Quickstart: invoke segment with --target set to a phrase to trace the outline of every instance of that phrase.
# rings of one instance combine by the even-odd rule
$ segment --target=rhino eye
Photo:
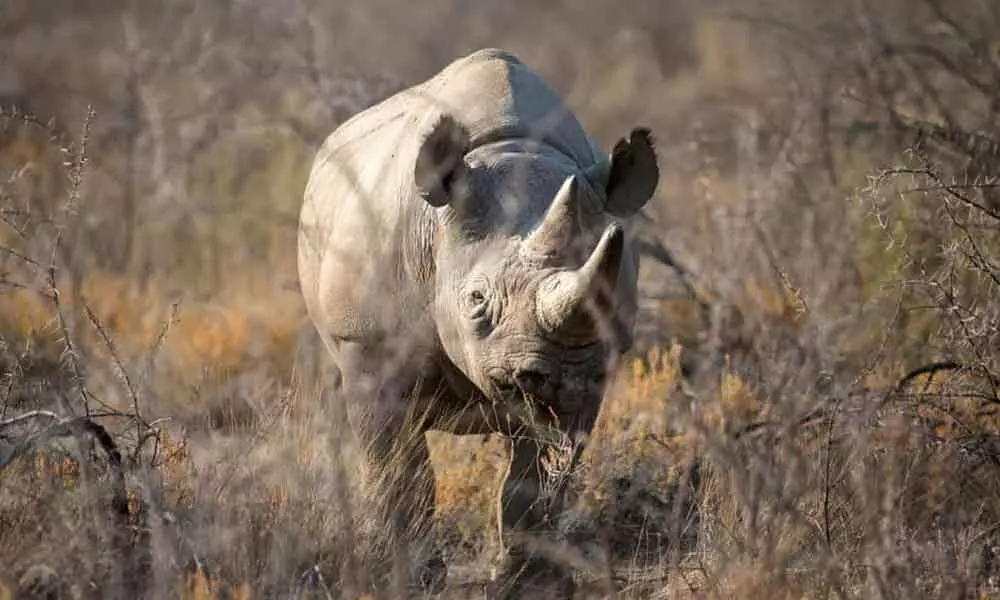
[[[485,292],[481,289],[477,288],[466,293],[465,302],[469,318],[476,320],[481,320],[487,315],[487,300]]]

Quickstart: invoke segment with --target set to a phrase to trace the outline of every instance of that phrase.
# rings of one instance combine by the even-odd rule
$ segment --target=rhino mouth
[[[566,444],[566,439],[555,405],[533,393],[524,389],[511,380],[502,380],[491,383],[496,392],[492,397],[493,410],[507,425],[505,433],[514,437],[531,438],[547,445],[562,446]]]
[[[521,391],[513,380],[498,377],[496,378],[491,377],[491,387],[495,390],[497,398],[504,400],[511,399],[523,393]]]
[[[567,432],[556,411],[551,403],[542,401],[534,395],[513,386],[510,392],[508,410],[514,413],[514,417],[519,425],[512,437],[531,440],[536,443],[541,450],[541,465],[544,471],[541,493],[544,499],[555,499],[566,484],[580,458],[582,448],[581,440]]]

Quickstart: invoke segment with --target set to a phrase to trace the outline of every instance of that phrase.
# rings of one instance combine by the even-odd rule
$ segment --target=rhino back
[[[426,81],[398,92],[384,101],[357,114],[339,127],[330,141],[332,150],[363,137],[375,130],[385,127],[390,120],[400,118],[414,131],[423,131],[442,114],[448,114],[467,127],[471,135],[473,148],[492,142],[508,139],[531,139],[549,144],[584,167],[604,158],[573,113],[554,90],[533,70],[507,51],[487,47],[455,60]]]

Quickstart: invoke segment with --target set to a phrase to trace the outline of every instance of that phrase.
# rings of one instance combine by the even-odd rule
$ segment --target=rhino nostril
[[[503,395],[509,395],[518,391],[518,388],[512,380],[503,373],[490,373],[489,378],[494,388]]]
[[[548,379],[548,375],[539,371],[529,369],[525,369],[515,372],[514,379],[517,385],[522,391],[532,394],[537,394],[542,391]]]

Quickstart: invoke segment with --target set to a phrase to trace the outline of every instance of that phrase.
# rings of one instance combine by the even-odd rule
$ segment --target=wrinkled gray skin
[[[317,154],[306,190],[299,235],[299,278],[309,312],[334,360],[351,425],[365,447],[373,506],[385,521],[391,550],[435,547],[429,540],[434,484],[424,433],[430,429],[460,434],[502,433],[508,441],[510,462],[498,500],[498,518],[504,550],[495,584],[496,596],[521,595],[532,581],[567,595],[573,586],[570,575],[540,550],[553,531],[550,516],[558,512],[562,493],[551,484],[553,467],[543,459],[547,449],[572,447],[572,465],[597,416],[608,372],[628,345],[636,306],[637,261],[625,225],[653,194],[659,175],[650,132],[636,128],[607,155],[598,148],[550,87],[513,55],[489,48],[461,58],[432,78],[358,114],[333,132]],[[443,585],[444,564],[433,552],[418,559],[414,577],[427,589]]]

